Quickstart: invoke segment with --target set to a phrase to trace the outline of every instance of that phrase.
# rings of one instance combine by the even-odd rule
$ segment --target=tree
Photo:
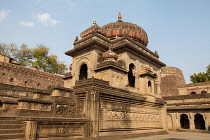
[[[64,74],[67,69],[67,67],[63,62],[59,62],[58,59],[59,58],[55,55],[49,55],[49,48],[43,45],[39,45],[35,48],[29,48],[26,44],[22,44],[19,48],[17,45],[13,44],[0,44],[0,53],[4,55],[6,55],[16,60],[16,62],[23,66],[30,67],[34,67],[38,69],[46,72],[53,73]]]
[[[207,73],[210,77],[210,64],[206,67],[207,69]]]
[[[190,80],[194,83],[206,82],[210,81],[210,65],[209,65],[205,68],[207,69],[206,72],[201,72],[197,74],[194,73],[194,74],[190,76],[191,79]]]
[[[8,45],[4,43],[0,44],[0,54],[2,54],[10,57],[13,58],[17,55],[18,50],[18,46],[12,43],[13,44],[8,44]]]

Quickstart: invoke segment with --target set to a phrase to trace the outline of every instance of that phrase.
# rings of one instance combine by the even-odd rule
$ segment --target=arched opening
[[[206,91],[202,91],[201,94],[206,94],[207,92]]]
[[[11,77],[10,82],[13,82],[15,80],[12,78]]]
[[[152,86],[151,81],[148,81],[148,87],[151,88]]]
[[[182,129],[189,129],[189,120],[187,115],[186,114],[182,114],[180,118],[180,124]]]
[[[193,94],[196,94],[196,92],[191,92],[191,96]]]
[[[152,84],[150,80],[148,82],[148,87],[150,94],[152,91]]]
[[[203,115],[199,114],[195,114],[194,118],[195,128],[195,129],[206,130],[205,125],[205,120],[203,119]]]
[[[80,66],[79,80],[82,80],[87,79],[87,65],[86,64],[82,64],[81,68]]]
[[[135,69],[135,65],[133,63],[129,65],[128,79],[129,85],[129,86],[134,87],[135,87],[135,77],[133,71]]]

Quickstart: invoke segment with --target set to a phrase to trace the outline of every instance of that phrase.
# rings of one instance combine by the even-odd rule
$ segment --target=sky
[[[63,62],[67,65],[71,64],[72,58],[63,54],[69,50],[74,48],[73,43],[76,36],[91,26],[94,20],[96,20],[98,25],[102,26],[111,22],[117,21],[117,16],[118,12],[121,12],[123,21],[134,23],[141,27],[147,32],[149,40],[148,48],[152,51],[157,51],[160,57],[159,60],[163,62],[168,66],[180,68],[185,76],[186,83],[190,83],[190,75],[201,72],[205,72],[207,67],[210,63],[210,0],[0,0],[0,43],[14,43],[20,46],[23,43],[33,48],[41,44],[45,45],[50,48],[50,53],[58,56],[59,60]]]

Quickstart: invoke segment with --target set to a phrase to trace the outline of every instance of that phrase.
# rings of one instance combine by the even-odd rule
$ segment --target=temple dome
[[[103,61],[108,61],[106,60],[111,61],[116,61],[118,59],[118,55],[114,52],[110,49],[112,48],[109,48],[109,50],[103,53],[102,56]]]
[[[123,22],[121,16],[120,12],[118,15],[118,20],[116,22],[110,23],[107,24],[101,27],[104,32],[105,30],[105,33],[104,33],[106,37],[111,38],[121,37],[125,34],[141,43],[146,47],[148,43],[148,37],[146,32],[139,26],[135,24],[127,22]]]
[[[96,21],[93,22],[93,26],[92,26],[81,33],[80,35],[82,38],[86,36],[95,32],[99,33],[103,35],[108,38],[113,39],[115,39],[119,37],[124,37],[122,36],[126,35],[131,38],[139,42],[144,46],[146,47],[148,43],[148,37],[146,32],[139,26],[135,24],[127,22],[123,22],[122,19],[120,12],[118,15],[118,20],[115,22],[109,23],[101,27],[96,24]]]

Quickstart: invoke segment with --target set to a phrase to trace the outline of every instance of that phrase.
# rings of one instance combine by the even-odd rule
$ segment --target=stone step
[[[25,136],[24,138],[20,138],[8,139],[0,139],[3,140],[25,140]]]
[[[25,136],[25,134],[23,133],[14,133],[12,134],[0,134],[0,140],[9,139],[18,139],[26,137]]]
[[[16,120],[0,120],[0,124],[19,124],[22,123]]]
[[[0,134],[5,134],[18,133],[24,133],[24,130],[20,129],[0,129]]]
[[[0,129],[17,129],[22,127],[22,125],[20,124],[0,124]]]

